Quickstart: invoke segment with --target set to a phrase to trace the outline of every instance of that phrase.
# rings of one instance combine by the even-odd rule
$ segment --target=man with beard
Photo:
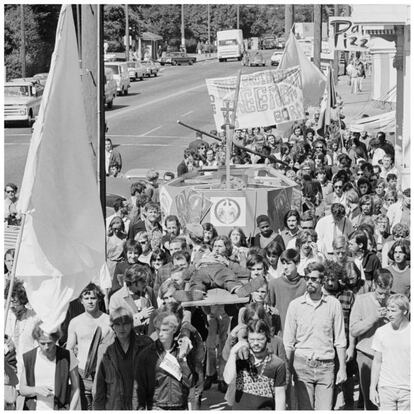
[[[294,378],[296,393],[298,400],[298,409],[303,410],[331,410],[333,401],[335,381],[335,350],[338,358],[338,371],[336,377],[336,384],[342,384],[346,379],[346,367],[345,360],[346,340],[343,314],[340,303],[334,296],[323,294],[322,286],[327,273],[323,264],[317,263],[311,263],[305,270],[306,291],[304,295],[293,300],[289,305],[286,317],[283,338],[288,360],[289,372]]]
[[[340,301],[344,317],[345,334],[347,339],[346,358],[346,365],[347,379],[342,385],[342,400],[339,401],[344,403],[343,409],[353,410],[354,406],[353,391],[354,393],[354,375],[358,376],[358,369],[355,358],[355,338],[349,335],[349,319],[351,310],[355,300],[354,292],[348,287],[347,282],[346,271],[342,264],[334,261],[326,261],[325,265],[327,276],[325,280],[323,288],[326,293],[335,297]],[[347,266],[351,264],[355,266],[351,261]],[[335,400],[339,396],[335,394]]]
[[[387,301],[391,291],[393,280],[392,274],[387,269],[379,269],[374,272],[374,277],[372,287],[372,291],[364,294],[356,295],[355,300],[350,316],[350,334],[356,338],[357,342],[357,362],[360,375],[360,386],[364,402],[364,408],[367,410],[376,410],[376,406],[369,400],[370,382],[371,371],[374,355],[372,348],[372,340],[374,335],[378,328],[384,325],[388,322],[387,317]]]
[[[245,340],[240,341],[231,349],[229,357],[224,370],[224,378],[227,384],[236,383],[235,397],[232,407],[233,410],[285,410],[285,400],[286,368],[284,362],[279,358],[268,350],[267,345],[270,341],[270,329],[264,320],[259,319],[250,321],[247,327],[248,337],[247,337],[249,356],[247,359],[238,359],[240,350],[247,345]]]

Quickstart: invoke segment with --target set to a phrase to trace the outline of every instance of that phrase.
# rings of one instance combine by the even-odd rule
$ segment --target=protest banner
[[[370,36],[363,33],[362,26],[354,23],[351,17],[341,16],[329,17],[329,41],[331,45],[331,50],[338,50],[354,52],[358,51],[361,52],[367,52],[369,49],[369,44]]]
[[[300,67],[294,67],[283,70],[267,70],[250,74],[241,75],[241,79],[235,125],[236,128],[246,128],[270,126],[304,119],[303,97]],[[222,78],[206,79],[207,86],[216,126],[219,130],[231,120],[230,115],[234,110],[233,104],[235,96],[237,76]]]

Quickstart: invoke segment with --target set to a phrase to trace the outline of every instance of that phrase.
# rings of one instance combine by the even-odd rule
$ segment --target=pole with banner
[[[230,111],[232,110],[228,110],[226,120],[225,126],[226,134],[226,160],[225,158],[226,166],[226,189],[230,190],[231,186],[230,179],[231,181],[230,172],[230,162],[232,147],[233,138],[235,133],[235,129],[236,113],[237,109],[240,86],[242,69],[240,69],[238,73],[236,83],[235,94],[233,102],[233,107],[231,121],[228,116]]]

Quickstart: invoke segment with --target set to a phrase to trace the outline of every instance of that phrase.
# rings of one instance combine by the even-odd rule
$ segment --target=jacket
[[[131,362],[134,366],[134,374],[132,390],[131,396],[124,386],[125,375],[119,369],[118,359],[120,358],[118,349],[119,343],[113,342],[106,350],[99,364],[95,380],[94,387],[93,410],[132,410],[137,408],[137,374],[140,368],[138,361],[139,355],[143,349],[152,343],[151,339],[144,335],[137,335],[133,332],[131,336],[132,356]]]
[[[66,410],[69,408],[70,400],[69,374],[70,362],[70,352],[62,347],[56,346],[56,367],[55,371],[54,398],[54,410]],[[33,387],[36,385],[35,380],[35,367],[38,348],[37,347],[23,354],[23,360],[25,368],[27,385]],[[30,410],[36,410],[37,397],[25,397],[25,409]]]
[[[138,364],[139,368],[138,375],[138,405],[139,409],[143,409],[152,410],[155,406],[161,408],[169,408],[184,409],[187,404],[189,390],[193,383],[193,371],[191,371],[185,360],[178,360],[182,373],[182,377],[180,381],[166,371],[159,367],[165,355],[164,349],[160,341],[158,340],[143,350],[138,359]],[[173,356],[177,358],[178,352],[178,348],[175,344],[170,352]]]

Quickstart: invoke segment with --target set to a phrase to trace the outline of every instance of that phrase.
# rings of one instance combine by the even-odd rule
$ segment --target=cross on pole
[[[226,125],[230,125],[230,113],[234,113],[234,109],[232,106],[232,102],[228,100],[225,100],[224,103],[224,107],[220,108],[221,112],[222,111],[225,123],[224,121],[225,126]]]

